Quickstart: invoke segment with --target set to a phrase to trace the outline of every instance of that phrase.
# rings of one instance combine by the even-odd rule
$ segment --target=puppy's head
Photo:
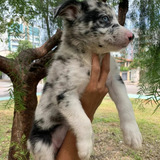
[[[100,53],[104,53],[112,51],[117,51],[125,47],[133,40],[134,36],[131,32],[119,24],[114,11],[113,10],[110,6],[102,2],[96,1],[97,0],[82,1],[82,2],[74,0],[69,0],[71,1],[67,1],[58,8],[55,14],[55,18],[57,16],[61,16],[64,20],[65,24],[64,25],[65,28],[64,33],[64,41],[68,39],[70,44],[74,44],[73,40],[80,44],[81,43],[86,45],[91,49],[95,51],[100,54]]]

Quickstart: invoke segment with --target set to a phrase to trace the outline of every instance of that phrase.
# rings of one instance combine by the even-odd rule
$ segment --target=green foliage
[[[10,99],[8,101],[9,105],[11,101],[12,103],[14,99],[15,102],[15,111],[19,112],[25,110],[24,101],[24,96],[26,95],[24,90],[22,89],[20,88],[22,88],[21,85],[17,85],[14,89],[14,90],[10,88],[9,91]]]
[[[9,54],[6,56],[6,57],[10,59],[16,59],[16,57],[17,57],[19,53],[17,52],[13,52]]]
[[[20,19],[24,22],[26,22],[30,25],[36,24],[47,31],[47,39],[52,36],[56,28],[62,28],[62,20],[59,18],[54,19],[54,12],[55,8],[64,2],[66,0],[56,0],[52,1],[46,0],[35,0],[37,1],[29,0],[1,0],[0,3],[0,12],[1,10],[0,19],[0,33],[5,33],[6,30],[10,34],[15,34],[16,37],[20,34],[19,27],[18,23]],[[114,7],[118,5],[119,1],[120,0],[109,0],[108,3],[109,3]]]
[[[11,147],[15,147],[16,151],[15,155],[14,153],[14,158],[18,160],[28,160],[24,157],[28,157],[26,156],[28,153],[28,151],[27,151],[20,146],[24,146],[26,143],[26,137],[24,134],[21,138],[21,139],[20,143],[17,143],[15,142],[11,144]]]
[[[25,110],[24,100],[25,94],[26,96],[26,91],[24,90],[22,86],[24,85],[19,83],[18,84],[18,80],[17,83],[15,87],[13,88],[15,89],[11,89],[14,87],[12,85],[8,90],[10,99],[4,103],[4,108],[10,108],[14,103],[15,109],[14,107],[15,111],[19,112]],[[18,79],[17,76],[16,78]]]
[[[18,44],[17,52],[19,53],[23,50],[31,48],[33,48],[33,46],[31,42],[27,40],[23,40],[19,41],[19,46]]]
[[[18,36],[20,34],[19,25],[18,26],[19,20],[22,20],[24,22],[26,22],[31,25],[35,24],[38,25],[47,30],[48,37],[49,37],[53,34],[54,30],[57,26],[62,26],[62,24],[61,20],[58,19],[54,20],[53,12],[54,8],[55,7],[59,5],[63,0],[56,0],[52,1],[44,0],[39,0],[35,1],[31,0],[1,0],[0,3],[0,8],[1,12],[0,17],[0,33],[5,33],[6,31],[10,34],[14,34],[14,36]]]
[[[17,59],[16,58],[20,52],[26,49],[33,48],[34,47],[30,41],[26,40],[22,40],[18,42],[20,43],[19,44],[16,52],[13,52],[8,55],[7,54],[7,58],[13,59]]]
[[[157,106],[155,110],[160,106],[160,69],[159,71],[160,65],[160,45],[154,45],[150,47],[149,50],[141,54],[141,56],[139,56],[139,60],[137,60],[138,65],[140,66],[142,70],[140,82],[139,86],[140,86],[139,94],[145,94],[151,98],[147,99],[147,102],[152,102],[153,100],[156,105],[157,103]]]
[[[120,71],[129,71],[129,67],[121,66],[120,69]]]
[[[2,76],[2,72],[0,70],[0,78]]]
[[[142,95],[144,94],[151,97],[146,100],[146,103],[150,103],[154,102],[158,106],[155,108],[155,112],[160,106],[160,69],[159,71],[160,65],[160,45],[157,44],[150,47],[149,47],[147,51],[140,52],[137,56],[136,54],[136,58],[134,61],[131,65],[135,68],[136,67],[140,67],[141,69],[141,73],[139,85],[139,90],[138,94]]]
[[[1,0],[0,5],[1,14],[0,15],[0,33],[5,33],[6,29],[10,34],[11,32],[18,33],[19,33],[19,31],[17,23],[20,19],[22,19],[27,22],[28,22],[34,19],[34,18],[37,14],[36,15],[36,11],[34,11],[33,6],[31,0]]]
[[[160,32],[159,28],[160,24],[160,15],[159,17],[160,9],[160,1],[158,0],[152,0],[154,1],[146,0],[139,0],[141,1],[134,0],[133,7],[134,8],[139,8],[139,12],[136,12],[136,10],[133,10],[131,18],[133,19],[135,23],[135,27],[138,28],[138,34],[139,38],[137,39],[136,50],[137,48],[137,53],[135,56],[134,62],[130,66],[134,68],[139,67],[141,68],[141,74],[139,86],[139,94],[145,94],[151,97],[145,102],[153,102],[157,104],[157,106],[155,110],[160,106],[160,70],[159,72],[160,65]]]

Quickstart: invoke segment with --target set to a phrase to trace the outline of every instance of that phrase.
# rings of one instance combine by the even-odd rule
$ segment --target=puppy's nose
[[[134,39],[134,35],[133,32],[130,36],[129,34],[128,37],[129,41],[132,41]]]

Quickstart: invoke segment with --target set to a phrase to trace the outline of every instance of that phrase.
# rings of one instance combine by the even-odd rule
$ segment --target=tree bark
[[[36,89],[37,83],[33,82],[33,84],[29,86],[27,85],[22,85],[23,89],[21,88],[17,89],[15,92],[15,108],[14,113],[12,130],[10,147],[9,152],[8,160],[16,160],[18,159],[29,160],[29,154],[27,150],[26,141],[28,139],[34,116],[34,112],[37,104]],[[21,97],[17,97],[17,92],[20,92],[22,95],[21,100],[18,99]],[[21,104],[22,105],[26,108],[24,110],[20,111],[17,109],[21,108]],[[17,88],[17,84],[14,84],[14,88]],[[23,94],[21,93],[24,91],[25,91]]]
[[[129,4],[128,0],[121,0],[119,4],[118,15],[118,20],[121,25],[124,26],[127,12],[128,12],[128,8]]]
[[[15,61],[12,60],[2,56],[0,56],[0,71],[1,71],[10,76],[13,76],[9,73],[12,72],[16,72],[15,67],[14,69],[15,64],[16,66]]]
[[[55,47],[53,46],[57,46],[61,41],[61,38],[60,40],[62,33],[62,32],[59,28],[54,36],[53,36],[45,43],[40,47],[36,49],[38,51],[36,52],[40,54],[36,55],[37,59],[41,58],[42,57],[46,54],[51,50]]]

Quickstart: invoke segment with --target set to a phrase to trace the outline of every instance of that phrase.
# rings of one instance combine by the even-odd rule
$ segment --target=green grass
[[[143,108],[141,107],[139,102],[138,104],[133,98],[132,101],[131,99],[134,110],[136,119],[142,134],[143,138],[143,146],[142,150],[138,151],[129,148],[124,145],[122,145],[123,139],[119,124],[119,120],[118,113],[114,104],[110,99],[110,98],[106,97],[101,105],[96,112],[93,124],[94,131],[98,137],[104,133],[109,135],[104,138],[107,138],[109,143],[111,138],[114,144],[115,144],[114,148],[118,147],[120,151],[121,149],[121,155],[120,155],[116,158],[112,158],[112,156],[109,158],[116,160],[123,159],[125,156],[124,160],[132,159],[135,160],[148,160],[146,159],[155,160],[159,160],[160,158],[160,110],[159,110],[154,114],[153,114],[155,107],[156,106],[152,106],[149,104],[145,104]]]
[[[101,105],[98,109],[95,115],[93,123],[93,127],[95,134],[95,154],[98,158],[103,155],[107,157],[111,160],[160,160],[160,109],[154,114],[152,114],[154,110],[154,106],[147,104],[144,108],[140,107],[135,100],[131,100],[133,105],[137,122],[139,126],[143,136],[143,149],[139,151],[132,150],[124,145],[122,135],[119,124],[119,119],[118,114],[116,108],[114,104],[110,99],[110,98],[106,97]],[[7,156],[8,152],[10,139],[13,114],[13,107],[9,108],[4,108],[4,102],[0,101],[0,156],[0,160],[7,160]],[[107,158],[100,158],[97,160],[107,160]]]
[[[0,160],[4,160],[7,159],[8,149],[9,149],[9,145],[11,134],[12,121],[13,117],[13,108],[8,109],[8,108],[5,107],[6,103],[6,101],[0,101],[0,145],[1,143],[0,148]]]

